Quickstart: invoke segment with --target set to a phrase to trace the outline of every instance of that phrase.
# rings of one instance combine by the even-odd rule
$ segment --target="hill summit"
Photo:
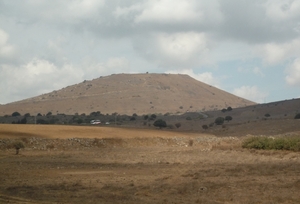
[[[101,77],[91,80],[86,80],[77,84],[31,98],[15,102],[0,106],[0,115],[11,114],[16,111],[22,114],[29,113],[35,115],[39,113],[44,114],[50,112],[53,114],[83,114],[81,113],[89,114],[93,112],[99,111],[104,114],[110,114],[116,112],[120,114],[126,114],[130,115],[134,114],[163,113],[178,114],[186,112],[191,112],[213,110],[230,107],[234,108],[247,106],[255,104],[254,102],[241,98],[219,89],[196,80],[187,75],[175,74],[114,74],[109,76]]]

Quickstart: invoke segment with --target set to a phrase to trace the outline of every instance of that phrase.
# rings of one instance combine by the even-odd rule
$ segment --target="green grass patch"
[[[286,138],[280,137],[276,138],[264,137],[252,137],[245,139],[242,144],[242,147],[245,148],[254,149],[273,150],[285,150],[296,151],[300,151],[300,137],[284,137]]]

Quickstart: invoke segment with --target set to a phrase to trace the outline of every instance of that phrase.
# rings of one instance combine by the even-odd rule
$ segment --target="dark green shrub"
[[[30,117],[30,113],[27,113],[23,116],[26,117]]]
[[[163,119],[159,119],[157,120],[152,124],[156,127],[159,127],[160,129],[164,127],[167,127],[167,125],[166,121],[162,120]]]
[[[226,109],[225,109],[220,110],[224,113],[228,110]]]
[[[272,116],[268,113],[263,116],[268,117]]]
[[[232,107],[229,106],[227,109],[227,111],[232,111]]]
[[[232,120],[232,117],[231,116],[227,116],[226,115],[225,120],[228,122]]]
[[[219,117],[215,119],[215,124],[218,125],[222,125],[224,122],[224,118],[223,117]]]
[[[14,112],[13,111],[12,116],[19,116],[22,115],[18,112]]]
[[[300,113],[299,113],[295,115],[294,119],[300,119]]]

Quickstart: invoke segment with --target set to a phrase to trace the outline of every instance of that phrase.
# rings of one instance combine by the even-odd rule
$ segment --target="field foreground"
[[[300,197],[300,153],[284,151],[264,151],[241,149],[241,143],[244,137],[217,137],[206,134],[182,133],[157,130],[144,130],[98,127],[47,126],[35,125],[0,125],[0,203],[165,203],[299,203]],[[21,149],[19,155],[15,155],[15,149],[7,149],[11,142],[21,140],[25,145],[25,149]]]

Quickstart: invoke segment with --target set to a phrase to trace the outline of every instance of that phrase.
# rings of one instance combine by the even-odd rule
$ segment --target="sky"
[[[60,89],[67,86],[108,75],[122,73],[163,73],[186,74],[198,80],[236,95],[258,103],[264,103],[289,99],[300,97],[300,0],[145,0],[24,0],[0,0],[0,105],[32,97]]]

